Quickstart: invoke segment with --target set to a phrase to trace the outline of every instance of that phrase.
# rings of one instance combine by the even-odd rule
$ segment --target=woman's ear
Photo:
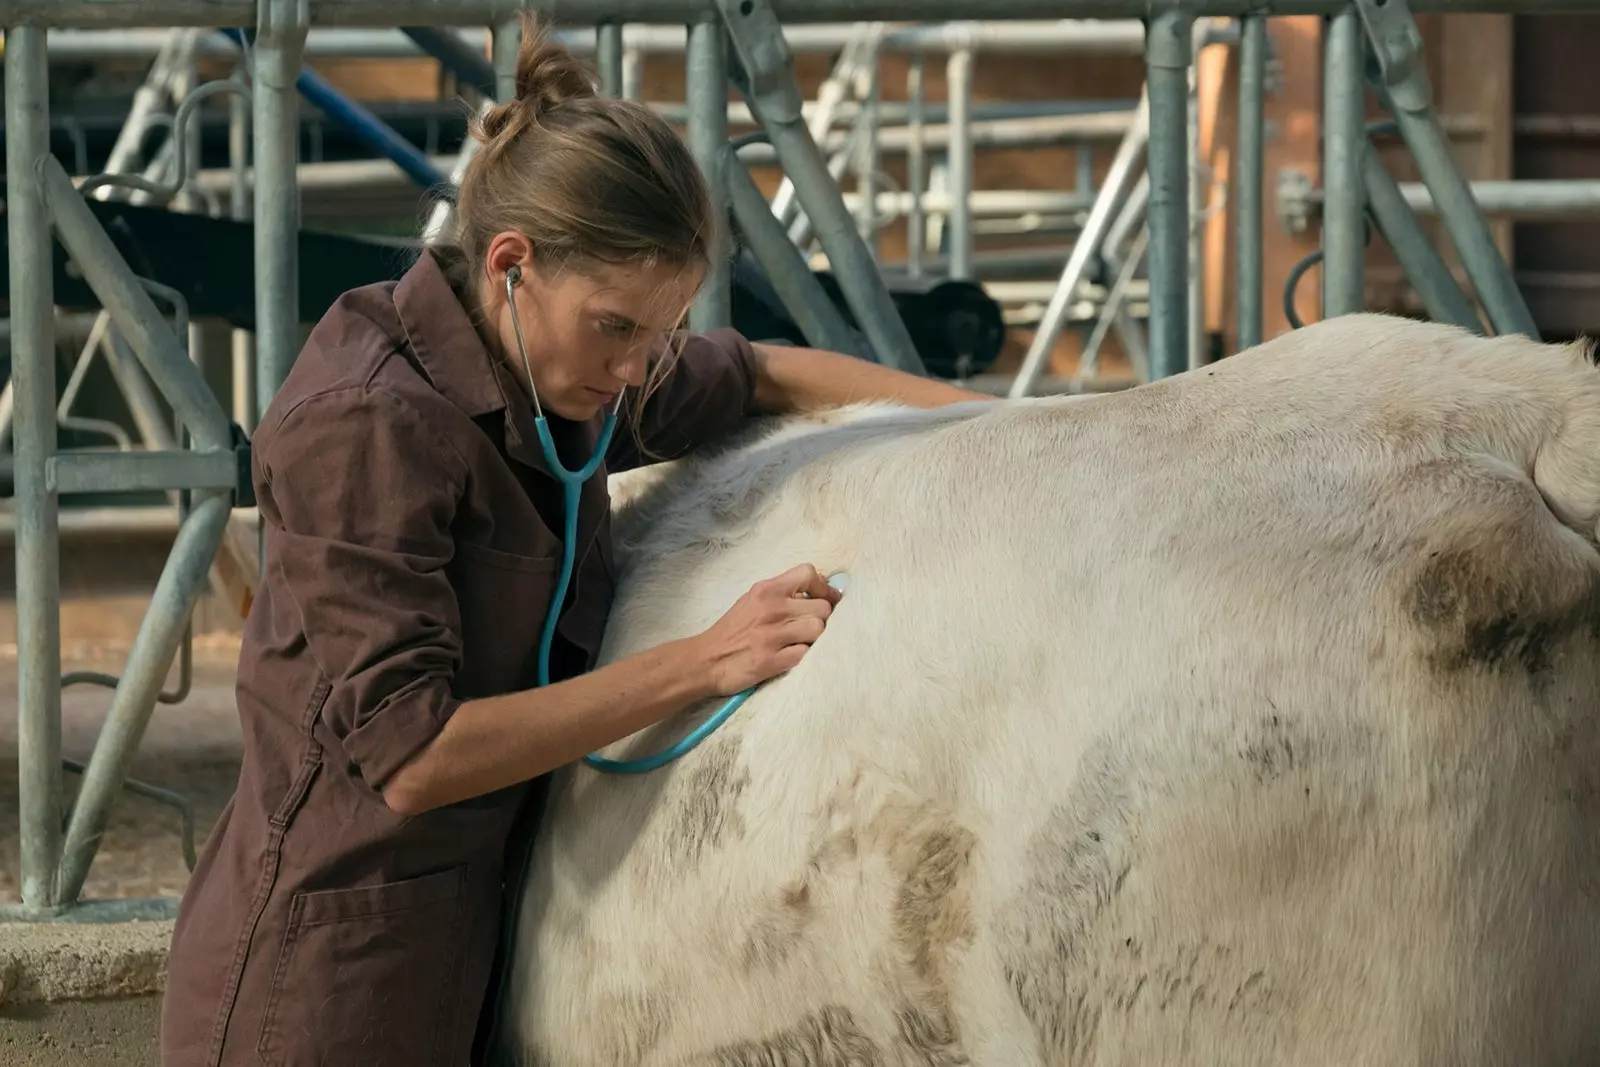
[[[527,237],[519,233],[508,231],[497,235],[491,240],[486,257],[486,269],[497,290],[503,287],[506,273],[513,268],[520,268],[524,278],[532,266],[532,246]]]

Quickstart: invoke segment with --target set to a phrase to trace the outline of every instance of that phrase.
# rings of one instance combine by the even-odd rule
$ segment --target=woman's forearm
[[[383,785],[383,796],[392,809],[408,816],[478,796],[536,777],[574,761],[698,701],[715,695],[715,688],[694,639],[667,644],[543,688],[465,702],[459,706],[436,737]]]
[[[968,390],[938,379],[926,378],[850,356],[823,350],[752,344],[757,360],[756,406],[765,412],[811,412],[872,400],[892,401],[915,407],[938,407],[959,402],[996,399],[991,395]]]

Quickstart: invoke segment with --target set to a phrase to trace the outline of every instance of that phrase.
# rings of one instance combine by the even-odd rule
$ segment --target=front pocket
[[[446,1046],[461,1023],[456,972],[463,930],[468,868],[464,865],[415,878],[372,886],[294,894],[256,1050],[271,1067],[308,1067],[336,1064],[360,1067],[410,1063],[444,1063]]]

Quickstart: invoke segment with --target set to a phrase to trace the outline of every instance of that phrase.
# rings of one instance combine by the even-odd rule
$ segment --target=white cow
[[[576,767],[557,778],[524,895],[506,1011],[513,1056],[528,1064],[819,1067],[854,1065],[1536,1065],[1600,1063],[1600,376],[1583,346],[1550,346],[1366,314],[1304,328],[1214,366],[1116,395],[971,405],[927,413],[861,410],[789,425],[719,455],[652,472],[617,514],[623,575],[604,658],[617,658],[706,627],[753,582],[806,560],[851,582],[823,637],[796,670],[764,688],[698,750],[655,774],[611,777]],[[706,709],[608,750],[614,758],[657,751]]]

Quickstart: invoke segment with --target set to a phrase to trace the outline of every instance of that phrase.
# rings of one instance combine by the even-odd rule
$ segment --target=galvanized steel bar
[[[922,375],[926,371],[907,328],[887,290],[845,204],[837,184],[829,176],[826,161],[803,122],[802,101],[794,75],[794,63],[768,0],[717,0],[739,61],[737,84],[767,132],[783,168],[794,183],[803,209],[818,237],[857,321],[862,325],[878,362]]]
[[[927,186],[926,147],[924,122],[925,102],[925,58],[919,54],[908,58],[906,82],[907,102],[907,190],[911,203],[907,221],[907,268],[910,278],[921,278],[924,273],[926,222],[923,199]]]
[[[1264,108],[1268,33],[1267,15],[1246,15],[1242,21],[1239,66],[1239,123],[1237,139],[1236,215],[1237,331],[1239,349],[1251,348],[1262,342],[1264,317],[1263,240]]]
[[[438,61],[444,69],[481,96],[493,98],[495,91],[495,74],[491,61],[484,55],[481,47],[473,47],[459,34],[447,29],[423,26],[410,26],[402,30],[425,54]],[[302,58],[306,55],[303,47]]]
[[[1433,245],[1404,199],[1397,184],[1384,166],[1377,152],[1369,143],[1363,153],[1363,181],[1368,202],[1378,230],[1390,247],[1431,318],[1437,321],[1454,323],[1481,334],[1483,330],[1475,308],[1461,290],[1445,261]]]
[[[253,211],[250,159],[251,137],[251,101],[234,92],[229,95],[229,116],[228,137],[230,217],[241,222],[251,218]],[[235,328],[230,331],[232,370],[232,397],[233,419],[246,433],[252,433],[256,425],[256,403],[255,340],[253,331]],[[235,64],[234,79],[247,84],[249,63],[241,53]]]
[[[298,87],[309,0],[261,0],[259,14],[253,50],[252,102],[253,106],[255,300],[256,319],[256,401],[258,422],[289,372],[299,348],[298,234],[300,219],[300,199],[296,176],[299,128]],[[218,18],[219,24],[247,25],[251,19],[229,20]]]
[[[623,94],[623,24],[610,20],[596,26],[596,69],[599,79],[601,96],[618,100]]]
[[[1329,20],[1324,51],[1323,151],[1322,276],[1322,314],[1325,319],[1360,311],[1364,308],[1365,194],[1361,176],[1363,155],[1366,149],[1363,72],[1365,41],[1359,16],[1352,6]]]
[[[46,30],[17,25],[7,32],[5,66],[6,102],[6,206],[10,263],[9,312],[11,317],[14,436],[15,566],[18,657],[18,764],[22,902],[29,911],[48,911],[60,902],[55,874],[61,845],[62,819],[58,503],[48,486],[48,465],[56,448],[56,371],[51,228],[48,200],[34,163],[50,156]]]
[[[531,9],[566,24],[597,24],[608,19],[630,23],[691,23],[719,5],[722,0],[309,0],[311,21],[316,26],[391,27],[402,25],[484,25],[497,23]],[[0,25],[31,25],[87,28],[246,25],[256,21],[257,0],[0,0]],[[934,23],[971,17],[973,0],[771,0],[772,11],[783,23],[802,24],[911,19]],[[1138,19],[1150,13],[1150,0],[983,0],[985,20],[1047,20],[1065,18],[1092,20]],[[1412,6],[1417,12],[1557,14],[1594,12],[1593,0],[1419,0]],[[1195,17],[1235,17],[1260,11],[1260,0],[1189,0],[1184,11]],[[1344,6],[1337,0],[1274,0],[1274,16],[1329,14]]]
[[[1437,203],[1440,216],[1497,333],[1519,333],[1538,338],[1537,326],[1490,233],[1485,216],[1474,201],[1468,184],[1456,164],[1449,142],[1433,106],[1431,87],[1422,54],[1420,33],[1405,0],[1355,0],[1376,58],[1375,86],[1388,104],[1422,179]]]
[[[51,489],[59,496],[93,493],[116,493],[185,489],[234,489],[238,475],[235,456],[228,452],[166,451],[76,451],[56,453],[49,466]]]
[[[791,242],[778,219],[771,212],[770,205],[730,145],[724,145],[722,169],[733,212],[746,241],[806,341],[814,347],[870,358],[870,351],[829,298],[798,248]]]
[[[1151,380],[1180,373],[1188,368],[1188,226],[1189,222],[1187,148],[1188,77],[1192,61],[1192,18],[1186,11],[1169,11],[1152,17],[1147,28],[1146,67],[1149,119],[1148,171],[1151,179],[1147,215],[1150,232],[1148,252],[1149,302],[1149,352]]]
[[[496,100],[509,101],[517,97],[516,72],[517,55],[521,39],[521,24],[514,19],[498,23],[494,31],[491,47],[496,74]]]
[[[723,149],[728,143],[727,97],[728,77],[727,44],[723,23],[710,17],[690,26],[685,72],[689,118],[686,137],[709,190],[719,229],[725,227],[727,216],[727,190],[722,174]],[[732,324],[731,263],[725,251],[714,254],[701,290],[690,310],[690,329],[703,332]]]
[[[1600,218],[1600,180],[1523,179],[1519,180],[1481,180],[1468,182],[1468,189],[1473,201],[1486,217],[1517,220],[1568,220]],[[1424,214],[1438,214],[1439,207],[1425,184],[1418,182],[1399,183],[1399,191],[1412,211]]]
[[[1185,169],[1187,189],[1185,218],[1187,313],[1186,367],[1191,370],[1201,366],[1207,358],[1204,299],[1206,278],[1203,261],[1204,232],[1202,223],[1207,187],[1200,177],[1200,110],[1198,64],[1201,47],[1198,32],[1190,32],[1191,50],[1190,66],[1186,76],[1187,89],[1185,111]]]
[[[1147,145],[1149,130],[1149,90],[1141,96],[1134,121],[1121,143],[1058,280],[1008,395],[1014,399],[1027,396],[1044,369],[1046,358],[1053,347],[1090,262],[1103,243],[1132,174],[1133,166]]]
[[[974,56],[971,49],[956,49],[947,59],[946,77],[949,118],[948,177],[952,210],[948,217],[950,277],[963,280],[972,278],[973,238],[970,199],[974,181],[974,153],[971,132],[971,116]]]
[[[58,161],[48,155],[37,166],[61,242],[161,391],[203,450],[232,448],[231,428],[219,402],[139,281],[129,269]]]
[[[878,259],[879,250],[876,190],[878,182],[881,89],[879,64],[875,57],[860,74],[862,101],[856,127],[856,136],[852,146],[853,164],[857,179],[857,228],[874,261]]]
[[[126,778],[163,683],[223,537],[231,511],[232,495],[228,490],[198,490],[192,512],[180,528],[130,652],[125,669],[87,765],[67,829],[57,877],[63,899],[73,902],[78,897],[110,814],[111,805]]]

